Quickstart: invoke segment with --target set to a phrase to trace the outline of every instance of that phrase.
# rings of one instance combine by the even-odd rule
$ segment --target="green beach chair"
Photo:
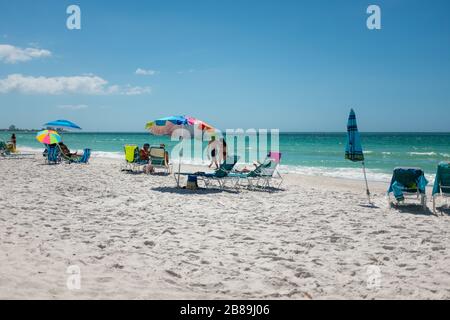
[[[129,171],[133,172],[137,171],[142,167],[148,164],[148,161],[140,159],[139,151],[139,147],[136,145],[125,145],[124,147],[125,159],[125,164],[122,168],[122,171]]]
[[[156,169],[163,169],[166,174],[170,174],[172,171],[172,167],[168,160],[167,152],[164,147],[160,146],[151,146],[149,150],[150,160],[150,164]]]
[[[90,159],[91,153],[91,149],[87,148],[83,150],[83,154],[81,155],[71,156],[67,156],[62,150],[59,144],[57,144],[57,148],[59,149],[60,158],[67,163],[71,164],[73,163],[84,164],[88,164]]]
[[[260,164],[252,171],[248,172],[234,172],[230,173],[229,177],[232,178],[237,179],[237,186],[244,186],[242,182],[246,182],[246,186],[250,189],[254,189],[259,188],[263,190],[273,187],[279,189],[283,183],[283,179],[278,169],[280,164],[281,158],[281,153],[277,152],[270,152],[265,160]]]
[[[197,181],[202,181],[206,188],[212,186],[216,182],[220,189],[225,189],[227,181],[235,181],[235,179],[229,177],[230,174],[239,160],[239,156],[231,156],[227,157],[226,161],[220,165],[220,167],[212,173],[199,172],[193,173],[180,173],[180,175],[195,176],[197,179]],[[174,173],[175,178],[176,182],[178,173]],[[236,185],[234,183],[234,188]]]
[[[433,213],[436,214],[436,203],[437,197],[442,196],[440,197],[445,198],[447,209],[449,206],[448,197],[450,197],[450,163],[446,162],[441,162],[438,166],[436,175],[432,194],[433,200]]]
[[[4,141],[0,140],[0,154],[1,156],[5,156],[10,155],[10,151],[8,147],[7,148],[7,144]]]

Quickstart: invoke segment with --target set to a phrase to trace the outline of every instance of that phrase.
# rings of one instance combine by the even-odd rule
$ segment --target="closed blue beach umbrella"
[[[347,127],[347,143],[345,153],[345,158],[353,162],[361,162],[363,170],[366,187],[366,191],[368,198],[370,204],[371,204],[370,195],[366,173],[365,166],[363,149],[362,148],[361,141],[356,119],[356,115],[353,109],[351,109],[348,120]]]

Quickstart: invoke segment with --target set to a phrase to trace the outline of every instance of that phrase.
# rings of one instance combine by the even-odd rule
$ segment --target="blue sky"
[[[61,118],[70,119],[89,131],[143,131],[146,121],[173,114],[190,114],[221,128],[278,128],[284,131],[345,131],[349,108],[355,108],[361,131],[450,131],[450,2],[446,0],[420,1],[393,0],[385,1],[336,0],[306,1],[223,0],[145,1],[65,1],[61,0],[13,1],[0,0],[0,86],[0,128],[14,124],[19,127],[36,128],[47,121]],[[382,30],[371,31],[366,28],[366,9],[371,4],[380,5],[382,13]],[[66,29],[66,8],[72,4],[80,5],[82,30]],[[148,70],[146,75],[135,74],[137,69]]]

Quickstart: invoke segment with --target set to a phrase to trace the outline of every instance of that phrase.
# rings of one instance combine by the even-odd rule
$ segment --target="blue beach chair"
[[[47,145],[46,148],[46,163],[50,165],[51,164],[57,164],[61,162],[61,153],[59,147],[56,145]]]
[[[392,193],[396,199],[397,203],[404,203],[406,197],[410,195],[419,200],[424,209],[426,209],[426,187],[428,182],[424,175],[424,171],[419,168],[395,168],[393,174],[389,188],[387,193],[388,197],[389,205],[391,205],[390,194]]]
[[[448,201],[448,197],[450,197],[450,163],[443,162],[438,165],[435,181],[432,194],[433,198],[433,211],[436,215],[436,200],[438,196],[445,197],[446,199],[446,203],[447,209],[449,205]]]
[[[88,164],[91,156],[91,149],[86,148],[81,156],[76,156],[68,157],[64,155],[63,154],[63,159],[69,163],[69,164],[73,163],[80,164]]]

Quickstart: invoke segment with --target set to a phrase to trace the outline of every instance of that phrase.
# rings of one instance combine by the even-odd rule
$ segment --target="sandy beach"
[[[387,183],[370,183],[376,208],[368,207],[361,181],[290,174],[284,176],[283,190],[273,192],[220,190],[205,190],[193,191],[177,189],[173,176],[129,174],[120,171],[121,160],[93,158],[89,165],[45,165],[41,155],[36,155],[34,160],[0,160],[0,299],[289,299],[450,299],[449,210],[444,210],[445,215],[438,217],[423,212],[418,205],[389,209],[385,195]],[[81,273],[81,289],[71,290],[67,287],[69,266],[77,266]],[[380,273],[375,286],[371,281],[374,270]],[[184,165],[183,171],[198,170]]]

